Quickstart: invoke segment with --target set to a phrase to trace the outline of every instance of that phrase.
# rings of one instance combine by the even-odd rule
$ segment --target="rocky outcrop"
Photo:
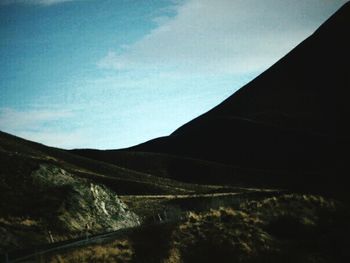
[[[139,218],[136,214],[129,210],[127,206],[123,203],[113,191],[102,185],[95,184],[86,179],[77,177],[63,169],[56,166],[46,164],[42,164],[39,169],[35,170],[31,175],[34,184],[38,190],[53,189],[57,190],[61,189],[66,192],[65,196],[57,211],[57,218],[59,226],[71,231],[84,231],[89,230],[93,232],[100,231],[116,230],[122,228],[135,226],[140,224]]]

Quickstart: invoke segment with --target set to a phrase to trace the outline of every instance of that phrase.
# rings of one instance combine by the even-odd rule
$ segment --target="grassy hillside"
[[[347,238],[350,233],[349,222],[349,211],[340,202],[313,195],[281,194],[270,197],[263,197],[256,199],[250,199],[233,206],[223,206],[219,208],[200,212],[190,212],[180,221],[161,225],[140,227],[125,235],[98,245],[80,248],[52,254],[47,256],[49,262],[96,262],[204,262],[298,262],[345,262],[348,257],[347,248],[350,242]]]
[[[135,214],[117,195],[153,195],[157,194],[170,195],[223,191],[226,187],[191,184],[176,181],[130,170],[106,163],[91,160],[68,153],[62,150],[49,147],[32,142],[4,133],[0,133],[0,197],[1,201],[0,206],[0,251],[12,250],[36,244],[42,244],[50,242],[50,232],[57,241],[84,235],[87,226],[91,233],[103,232],[125,227],[138,225],[142,221],[140,216]]]
[[[24,161],[28,167],[26,167],[27,170],[22,172],[18,171],[21,176],[27,175],[32,169],[29,163],[33,165],[40,163],[49,163],[58,165],[76,174],[80,177],[91,179],[97,182],[106,184],[118,194],[175,193],[183,193],[197,191],[208,191],[208,187],[199,185],[183,183],[166,178],[158,177],[148,173],[144,173],[121,167],[104,162],[93,160],[76,155],[60,149],[49,147],[33,142],[28,141],[8,134],[0,132],[0,149],[3,159],[1,172],[5,173],[9,170],[14,168],[20,160]]]

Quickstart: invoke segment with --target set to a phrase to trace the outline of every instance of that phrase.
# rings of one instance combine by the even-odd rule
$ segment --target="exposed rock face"
[[[57,211],[59,225],[71,231],[82,231],[88,229],[92,231],[102,230],[116,230],[122,228],[135,226],[140,224],[138,216],[132,212],[128,210],[127,206],[118,198],[116,194],[104,186],[100,185],[94,184],[85,179],[79,178],[61,168],[52,165],[42,164],[38,170],[34,171],[31,175],[34,184],[39,190],[52,189],[62,189],[67,193]]]
[[[118,197],[115,192],[102,185],[94,183],[86,178],[82,178],[56,165],[42,162],[39,166],[28,161],[18,162],[17,166],[1,175],[0,188],[0,194],[3,194],[0,212],[0,253],[36,245],[52,242],[50,234],[55,242],[71,238],[85,236],[87,232],[91,234],[140,225],[139,217],[129,209]]]

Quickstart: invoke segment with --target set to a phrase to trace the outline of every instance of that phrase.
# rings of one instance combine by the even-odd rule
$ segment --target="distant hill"
[[[126,166],[139,171],[146,170],[184,180],[183,174],[171,172],[177,169],[181,171],[185,159],[197,160],[195,165],[192,161],[190,179],[199,178],[204,166],[204,176],[220,177],[220,172],[212,175],[208,174],[209,167],[216,167],[220,164],[236,168],[235,173],[226,170],[225,175],[232,174],[233,182],[243,170],[256,171],[255,181],[250,176],[239,178],[248,182],[270,180],[269,176],[261,178],[267,173],[281,175],[270,179],[281,184],[300,184],[301,180],[309,187],[314,184],[319,184],[321,188],[327,188],[330,183],[340,185],[337,180],[346,180],[338,171],[347,168],[347,155],[339,154],[349,147],[349,127],[348,123],[349,109],[347,103],[350,85],[348,67],[350,43],[348,33],[350,22],[350,3],[347,3],[322,25],[318,30],[270,68],[231,96],[222,103],[208,112],[182,126],[169,136],[158,138],[130,148],[117,151],[77,150],[75,153],[91,158]],[[156,165],[151,158],[163,164]],[[212,163],[200,164],[198,160]],[[164,158],[160,161],[160,154]]]

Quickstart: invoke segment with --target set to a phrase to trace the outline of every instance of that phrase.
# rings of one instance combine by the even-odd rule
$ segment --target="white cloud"
[[[52,146],[66,148],[70,148],[87,142],[83,140],[84,137],[81,131],[56,127],[55,121],[64,122],[69,118],[74,116],[73,112],[66,110],[56,110],[38,109],[21,111],[10,108],[0,108],[0,130],[13,134],[26,139]]]
[[[12,130],[31,129],[35,129],[39,127],[45,123],[47,123],[61,119],[70,117],[74,114],[72,112],[65,110],[33,110],[19,111],[12,108],[0,108],[0,130]]]
[[[149,70],[156,72],[167,70],[171,72],[217,74],[235,74],[256,72],[264,69],[276,61],[314,31],[321,23],[347,0],[340,0],[333,1],[325,0],[264,0],[189,0],[177,7],[177,14],[174,18],[166,19],[156,19],[158,26],[143,38],[119,52],[111,51],[97,64],[102,68],[120,70]]]
[[[61,132],[49,130],[43,130],[39,131],[22,131],[15,134],[22,138],[50,146],[57,147],[65,149],[72,149],[77,147],[77,145],[86,145],[88,141],[85,139],[85,135],[83,132],[75,131],[61,131]]]
[[[0,5],[4,5],[19,4],[39,5],[43,5],[47,6],[57,4],[67,2],[76,1],[78,0],[2,0],[0,3]]]

